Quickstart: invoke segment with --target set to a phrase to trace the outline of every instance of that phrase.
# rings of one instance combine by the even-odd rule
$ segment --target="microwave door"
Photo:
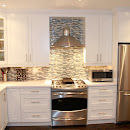
[[[93,81],[112,81],[112,72],[93,72],[93,73],[92,77]]]

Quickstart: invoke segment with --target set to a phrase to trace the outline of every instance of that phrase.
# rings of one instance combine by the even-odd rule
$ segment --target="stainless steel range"
[[[87,121],[87,87],[86,83],[82,80],[77,80],[69,78],[64,78],[62,79],[58,79],[52,80],[52,126],[58,126],[75,125],[86,125]]]

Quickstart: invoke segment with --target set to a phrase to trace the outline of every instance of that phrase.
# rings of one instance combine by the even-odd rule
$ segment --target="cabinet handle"
[[[41,92],[39,91],[30,91],[33,92]]]
[[[31,61],[31,54],[30,56],[30,63]]]
[[[6,101],[6,96],[4,92],[3,96],[4,96],[3,100]]]
[[[26,55],[26,63],[27,61],[27,53]]]
[[[100,62],[101,60],[101,53],[100,55]]]
[[[101,99],[103,100],[97,100],[101,102],[103,101],[106,101],[106,99]]]
[[[100,114],[107,114],[105,113],[97,113]]]
[[[98,53],[97,55],[97,62],[98,60]]]
[[[129,92],[128,94],[126,93],[125,93],[124,96],[130,96]]]
[[[39,102],[30,102],[33,103],[41,103]]]
[[[32,117],[40,117],[40,115],[32,115]]]
[[[108,90],[106,89],[98,89],[101,90]]]

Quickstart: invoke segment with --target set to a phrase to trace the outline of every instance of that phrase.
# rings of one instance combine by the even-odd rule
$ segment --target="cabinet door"
[[[108,86],[92,87],[92,86],[88,88],[88,120],[93,120],[97,121],[95,120],[110,119],[115,119],[116,115],[116,99],[117,87],[115,86]]]
[[[29,47],[30,51],[28,52],[30,52],[29,57],[29,61],[31,64],[31,66],[49,66],[49,56],[50,52],[49,37],[49,16],[43,14],[41,15],[32,15],[30,18],[29,26],[30,28],[29,30],[30,34],[30,38]]]
[[[7,41],[6,38],[7,40],[6,31],[6,18],[0,16],[0,65],[7,65]]]
[[[2,114],[2,94],[0,94],[0,130],[4,129],[3,128],[3,124],[4,125],[3,123]]]
[[[119,20],[118,18],[119,22],[119,42],[130,42],[130,34],[129,36],[130,32],[130,13],[128,12],[124,12],[119,14]]]
[[[86,35],[85,33],[86,37],[86,45],[85,43],[86,47],[86,64],[87,66],[91,66],[92,64],[92,66],[96,65],[99,60],[98,50],[99,40],[99,16],[97,15],[89,15],[87,16],[86,17],[85,24],[86,28],[85,26],[86,30]]]
[[[7,24],[8,32],[7,30],[8,36],[8,64],[11,66],[17,67],[24,66],[28,64],[28,52],[27,54],[28,50],[28,31],[27,16],[14,14],[15,15],[9,15],[7,18]]]
[[[100,18],[100,37],[99,52],[99,63],[102,65],[111,65],[112,61],[112,15],[104,14],[106,15],[101,15]]]
[[[7,89],[7,93],[8,107],[8,116],[9,122],[21,122],[21,114],[20,99],[20,93],[19,89]]]
[[[7,111],[7,106],[6,93],[6,89],[4,89],[0,94],[0,130],[4,130],[8,122]]]

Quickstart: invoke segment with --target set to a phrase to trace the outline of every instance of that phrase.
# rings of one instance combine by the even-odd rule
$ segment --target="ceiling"
[[[122,8],[127,7],[125,8],[130,8],[130,0],[0,0],[0,8],[11,9],[92,9],[96,10],[101,9],[111,10],[115,8]],[[4,7],[1,5],[5,4],[6,6]]]

